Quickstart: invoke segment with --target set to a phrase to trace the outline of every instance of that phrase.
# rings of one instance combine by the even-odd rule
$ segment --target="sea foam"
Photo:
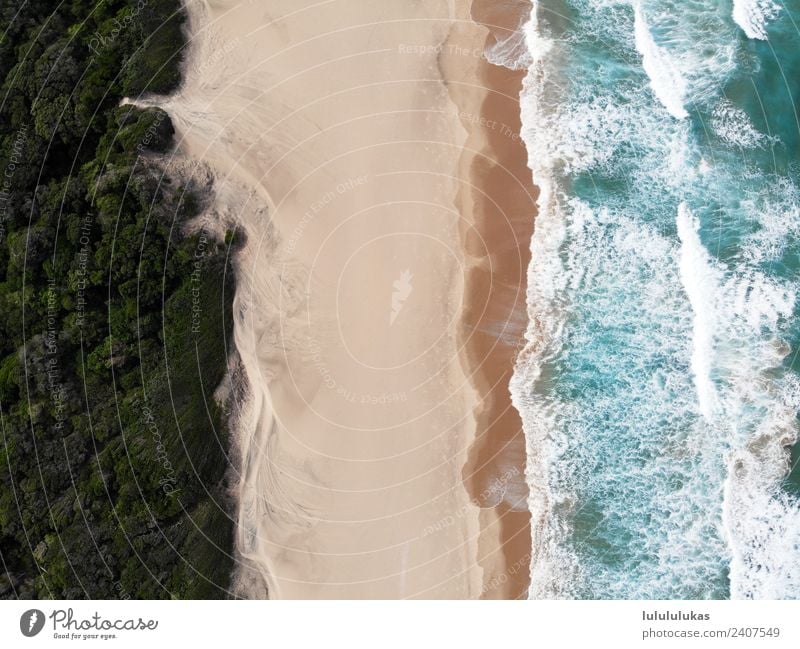
[[[525,42],[525,36],[521,25],[518,29],[510,33],[504,38],[499,38],[491,45],[486,48],[485,54],[488,61],[495,65],[505,67],[512,70],[524,70],[528,68],[532,62],[531,56]]]
[[[514,404],[522,415],[528,447],[529,506],[533,517],[532,597],[656,598],[800,597],[800,504],[782,488],[800,404],[797,376],[786,367],[799,279],[788,263],[800,237],[800,202],[792,180],[777,173],[769,148],[778,141],[758,131],[744,108],[722,92],[739,71],[735,28],[725,8],[697,1],[604,2],[540,0],[524,33],[532,60],[521,97],[522,129],[535,179],[541,190],[528,282],[529,326],[511,385]],[[572,15],[572,21],[550,20],[553,15]]]
[[[775,138],[769,137],[755,128],[746,112],[735,106],[729,100],[725,99],[720,101],[714,109],[712,114],[711,125],[718,136],[723,142],[739,148],[751,148],[765,146],[770,143],[775,143]]]
[[[684,101],[687,85],[685,80],[678,69],[674,66],[668,54],[656,44],[642,13],[641,5],[637,3],[635,7],[635,22],[634,26],[636,47],[638,51],[642,56],[642,65],[649,78],[654,94],[672,116],[681,119],[687,117],[688,113],[684,107]]]
[[[693,346],[691,360],[691,366],[696,387],[700,412],[707,421],[711,421],[717,408],[717,399],[716,390],[711,377],[711,361],[713,353],[715,291],[720,279],[719,274],[711,265],[710,257],[700,241],[699,232],[699,223],[689,210],[685,203],[680,203],[677,219],[677,230],[681,245],[680,270],[681,281],[688,296],[693,314]]]
[[[734,20],[750,39],[768,40],[767,27],[768,23],[776,18],[780,12],[780,6],[772,0],[734,0],[732,16]]]

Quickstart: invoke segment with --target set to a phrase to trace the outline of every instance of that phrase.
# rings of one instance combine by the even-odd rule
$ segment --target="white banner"
[[[357,601],[345,602],[225,601],[221,602],[129,601],[76,602],[18,601],[0,602],[0,647],[88,646],[139,647],[207,647],[367,647],[373,649],[421,647],[468,648],[603,647],[677,646],[694,647],[800,647],[800,604],[793,602],[552,602],[531,601],[503,602],[444,602],[422,601],[388,602]]]

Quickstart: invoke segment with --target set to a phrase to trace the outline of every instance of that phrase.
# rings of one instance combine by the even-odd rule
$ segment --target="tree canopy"
[[[178,0],[149,0],[142,2],[69,0],[58,4],[36,0],[0,8],[0,468],[0,597],[43,598],[199,598],[227,596],[232,561],[233,521],[228,500],[226,415],[212,397],[226,370],[230,339],[232,285],[229,259],[231,236],[218,243],[204,233],[184,236],[184,225],[198,210],[193,190],[167,174],[158,156],[172,147],[172,124],[164,111],[120,106],[123,97],[170,93],[180,84],[184,16]]]

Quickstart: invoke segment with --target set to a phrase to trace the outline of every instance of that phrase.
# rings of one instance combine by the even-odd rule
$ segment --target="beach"
[[[233,377],[242,396],[233,417],[238,509],[236,595],[247,598],[496,598],[525,596],[531,543],[526,501],[524,441],[518,415],[509,400],[508,383],[526,322],[524,281],[536,198],[519,135],[518,96],[522,74],[488,64],[484,46],[515,28],[527,7],[513,3],[494,13],[466,2],[330,2],[188,3],[190,43],[184,87],[164,105],[176,127],[179,153],[207,167],[213,176],[213,201],[203,218],[240,233],[233,329],[240,370]]]
[[[472,499],[481,506],[479,561],[486,573],[483,597],[495,599],[526,597],[530,579],[531,537],[526,478],[526,443],[519,414],[512,404],[508,387],[527,325],[526,280],[538,196],[527,161],[527,151],[521,137],[519,96],[528,61],[520,27],[528,18],[530,7],[528,0],[505,1],[477,0],[471,6],[472,19],[487,30],[484,56],[476,60],[477,91],[466,91],[475,82],[466,80],[454,99],[461,108],[462,122],[469,133],[462,160],[462,174],[470,180],[460,197],[459,208],[468,227],[462,231],[464,250],[470,261],[463,318],[464,346],[471,379],[478,390],[480,406],[476,412],[476,436],[463,475]]]

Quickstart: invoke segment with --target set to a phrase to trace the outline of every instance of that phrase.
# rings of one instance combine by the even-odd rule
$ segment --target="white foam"
[[[556,184],[551,173],[560,156],[551,147],[558,142],[556,138],[541,137],[545,120],[558,120],[547,112],[540,93],[553,69],[547,62],[554,44],[540,32],[535,3],[530,18],[524,29],[526,45],[532,60],[524,81],[521,105],[522,133],[528,152],[528,162],[539,188],[537,223],[530,245],[532,257],[527,276],[528,327],[525,333],[526,345],[516,362],[514,374],[509,385],[513,404],[522,418],[526,441],[526,480],[529,486],[528,507],[532,517],[532,545],[530,597],[564,596],[564,586],[573,582],[568,576],[578,568],[573,555],[565,550],[551,514],[553,498],[549,481],[551,436],[553,412],[542,412],[542,404],[531,402],[535,384],[540,378],[545,359],[554,353],[561,336],[564,314],[558,307],[558,296],[564,291],[566,274],[558,252],[566,234],[563,220],[557,207]]]
[[[725,484],[723,516],[732,554],[730,576],[731,598],[750,599],[795,599],[800,593],[800,563],[796,560],[800,552],[800,508],[796,502],[778,491],[774,467],[785,467],[787,454],[777,440],[773,440],[756,452],[753,446],[733,454],[729,460],[729,476]]]
[[[734,0],[732,15],[734,20],[750,39],[768,40],[767,27],[768,23],[776,18],[780,12],[780,6],[772,0]]]
[[[557,338],[543,337],[530,346],[518,379],[525,377],[514,390],[522,407],[531,456],[531,490],[535,495],[533,512],[545,519],[539,524],[531,593],[533,597],[568,597],[594,595],[605,597],[653,597],[707,592],[703,581],[716,571],[723,548],[720,539],[703,534],[709,518],[721,504],[708,484],[721,484],[723,476],[714,453],[721,441],[703,427],[692,425],[697,412],[692,380],[682,359],[689,357],[692,317],[678,272],[679,248],[651,227],[617,211],[592,208],[576,198],[560,201],[547,218],[567,223],[567,239],[541,239],[533,250],[550,260],[539,259],[538,266],[567,276],[568,282],[549,303],[543,299],[533,313],[539,331],[558,331]],[[575,550],[587,533],[574,518],[587,504],[586,498],[601,498],[602,521],[617,521],[618,528],[643,540],[629,545],[622,535],[614,537],[619,561],[614,567]],[[598,370],[614,366],[614,374],[596,381],[619,385],[605,388],[585,386],[586,394],[554,391],[541,381],[543,367],[562,357],[561,345],[566,341],[568,354],[586,358]],[[617,338],[620,347],[612,348],[595,345],[597,336]],[[632,497],[609,496],[624,490]],[[537,288],[539,299],[547,293]],[[621,572],[630,577],[620,581]]]
[[[797,597],[800,593],[800,572],[796,565],[800,549],[800,508],[795,500],[780,492],[780,482],[788,469],[788,446],[796,440],[796,414],[800,406],[800,380],[780,367],[790,348],[781,339],[783,324],[793,315],[796,297],[792,288],[747,266],[746,259],[729,269],[712,260],[699,241],[697,221],[682,204],[678,220],[678,230],[682,243],[681,273],[695,314],[692,366],[695,372],[713,372],[716,377],[713,408],[703,407],[704,391],[698,384],[698,394],[708,429],[720,435],[720,448],[731,448],[723,485],[722,519],[730,562],[730,591],[732,597],[763,598]]]
[[[499,38],[491,45],[486,48],[485,54],[488,61],[493,64],[513,70],[523,70],[528,68],[532,62],[532,59],[525,42],[525,36],[522,25],[520,27],[505,38]]]
[[[701,242],[698,220],[687,205],[703,205],[703,191],[737,187],[741,168],[727,169],[726,159],[706,158],[686,120],[676,121],[655,109],[648,87],[608,89],[558,76],[569,64],[570,35],[551,39],[537,26],[535,13],[525,33],[532,60],[522,99],[523,132],[531,168],[541,192],[528,279],[529,329],[511,384],[513,403],[522,416],[528,448],[527,476],[533,533],[530,597],[653,597],[720,596],[729,571],[733,597],[800,597],[800,506],[779,490],[800,404],[799,382],[781,367],[789,347],[782,341],[794,312],[796,287],[765,274],[758,263],[775,258],[800,230],[797,196],[764,177],[760,190],[742,200],[742,252],[736,259],[717,260]],[[729,38],[713,44],[714,56],[704,56],[707,45],[682,30],[696,15],[648,14],[649,27],[637,2],[634,10],[636,46],[656,97],[674,117],[686,117],[685,103],[714,107],[712,128],[731,147],[767,146],[769,140],[731,105],[719,102],[719,90],[736,64]],[[561,178],[594,171],[628,174],[629,185],[651,203],[609,195],[602,207],[593,207],[563,192]],[[684,202],[677,209],[678,241],[664,234],[668,229],[653,201],[677,204],[678,195]],[[588,537],[579,515],[587,505],[596,507],[608,537]],[[613,561],[594,560],[594,539],[608,542]],[[556,375],[565,357],[578,372],[563,386]],[[583,386],[581,376],[611,368],[607,376],[596,376],[597,387]],[[716,26],[719,15],[704,15],[703,29]],[[735,27],[723,17],[728,27],[720,35],[735,34]],[[630,169],[631,149],[637,154],[636,166]],[[590,12],[600,2],[580,5]],[[614,344],[596,343],[608,335]]]
[[[574,444],[590,446],[595,435],[584,402],[558,399],[547,390],[543,371],[560,353],[573,300],[587,294],[595,295],[598,311],[621,321],[604,323],[613,329],[628,330],[640,307],[655,321],[676,329],[663,344],[678,345],[673,354],[682,352],[689,334],[689,316],[676,271],[676,249],[652,228],[643,227],[608,210],[594,210],[579,200],[563,196],[555,176],[612,164],[618,148],[646,133],[664,122],[647,95],[633,105],[618,106],[610,98],[583,96],[572,102],[552,101],[546,92],[562,85],[556,60],[564,53],[537,28],[535,15],[525,33],[533,58],[521,101],[523,132],[534,177],[541,190],[528,279],[529,325],[525,349],[519,357],[511,384],[512,399],[523,420],[528,452],[527,475],[533,535],[530,596],[535,598],[576,597],[590,589],[612,596],[658,596],[657,579],[648,574],[619,584],[618,574],[585,564],[570,542],[573,516],[582,506],[579,490],[609,476],[586,473],[585,452],[576,452]],[[683,404],[692,387],[685,370],[665,373],[657,389],[645,383],[631,383],[626,389],[637,397],[631,403],[645,404],[637,421],[642,428],[660,425],[660,413],[648,410],[654,402],[671,404],[670,417],[687,417],[690,404]],[[663,516],[654,530],[640,530],[666,559],[658,574],[670,579],[682,556],[693,554],[696,535],[680,526],[674,543],[663,543],[658,535],[672,529]],[[646,280],[642,305],[621,309],[605,291],[607,274],[616,273],[615,288],[633,285],[643,267]],[[682,130],[667,126],[664,138],[646,152],[661,161],[666,146],[675,165],[682,166]],[[697,498],[660,492],[658,512],[679,511],[681,520],[692,522],[698,518],[687,508],[695,507]],[[621,473],[611,477],[616,481],[634,477],[634,483],[652,485],[658,477],[676,470],[669,457],[648,467],[641,479]],[[639,349],[659,350],[645,332],[634,332],[631,345]],[[692,472],[686,489],[707,482],[716,466]],[[639,511],[610,512],[611,516],[632,517],[631,528],[645,525]],[[680,569],[686,582],[703,579],[692,562]],[[595,570],[601,570],[602,585],[590,584]],[[658,182],[673,181],[677,174],[664,171]],[[637,557],[626,557],[624,564],[633,571]],[[715,541],[703,538],[703,547],[713,548]],[[571,335],[585,336],[588,332],[572,330]],[[582,338],[569,344],[592,344]],[[595,407],[611,407],[598,402]]]
[[[680,203],[677,219],[677,231],[681,242],[680,265],[680,277],[690,302],[693,314],[693,341],[691,359],[691,366],[697,393],[700,412],[707,421],[711,421],[717,408],[717,395],[711,376],[711,359],[713,354],[714,310],[715,295],[720,279],[720,273],[713,268],[710,258],[699,237],[699,223],[689,210],[685,203]]]
[[[721,384],[718,388],[720,407],[714,427],[725,431],[725,445],[732,449],[726,463],[727,471],[724,483],[722,520],[730,556],[730,595],[735,598],[795,598],[800,596],[800,507],[797,500],[782,492],[780,483],[788,470],[788,448],[796,439],[796,415],[800,407],[800,380],[781,366],[790,348],[781,338],[785,324],[794,314],[795,289],[750,268],[743,261],[719,288],[714,308],[717,314],[715,360]]]
[[[727,100],[723,99],[717,105],[712,113],[711,124],[715,132],[725,143],[742,148],[754,148],[763,146],[775,140],[756,129],[745,111],[737,107]]]
[[[688,114],[684,106],[684,100],[687,89],[687,84],[680,71],[671,59],[668,52],[656,44],[642,13],[641,6],[637,3],[635,7],[635,21],[634,25],[636,49],[642,56],[642,65],[650,80],[651,87],[656,97],[673,117],[680,119],[686,118]]]
[[[800,193],[794,183],[786,178],[764,183],[763,188],[757,195],[744,197],[741,205],[758,224],[758,228],[745,239],[743,255],[749,263],[753,264],[780,259],[787,247],[795,245],[800,237]]]

